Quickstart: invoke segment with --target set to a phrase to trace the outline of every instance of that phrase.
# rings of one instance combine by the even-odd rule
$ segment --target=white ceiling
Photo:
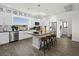
[[[54,15],[59,14],[64,12],[64,6],[70,4],[68,3],[40,3],[40,7],[38,7],[39,3],[2,3],[2,4],[12,8],[18,9],[23,11],[26,12],[34,14],[48,15]]]

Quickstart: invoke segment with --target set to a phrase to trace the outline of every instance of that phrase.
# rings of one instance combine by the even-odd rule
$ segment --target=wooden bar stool
[[[47,45],[47,49],[50,49],[51,47],[51,36],[49,34],[47,37],[46,35]]]
[[[56,35],[55,34],[51,34],[51,36],[52,46],[56,44],[57,40],[56,39]]]
[[[46,37],[41,37],[40,40],[40,49],[38,50],[43,50],[45,56],[45,50],[47,50],[47,42]]]

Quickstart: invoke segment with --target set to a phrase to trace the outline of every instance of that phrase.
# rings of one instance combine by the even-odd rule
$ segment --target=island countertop
[[[54,34],[54,33],[50,31],[44,32],[41,33],[40,31],[39,34],[36,34],[32,32],[34,31],[29,31],[28,34],[38,36],[42,36],[48,34]]]

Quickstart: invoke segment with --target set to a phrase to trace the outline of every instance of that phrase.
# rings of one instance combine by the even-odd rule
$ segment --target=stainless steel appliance
[[[20,40],[19,39],[19,32],[17,31],[11,31],[13,32],[9,32],[9,42],[12,42]]]

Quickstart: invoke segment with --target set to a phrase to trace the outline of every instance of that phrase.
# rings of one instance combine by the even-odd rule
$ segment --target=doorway
[[[50,24],[49,30],[55,33],[56,35],[57,29],[57,22],[50,22],[49,26]]]
[[[61,22],[60,28],[61,36],[65,36],[71,38],[72,38],[72,26],[71,21],[61,21]]]

